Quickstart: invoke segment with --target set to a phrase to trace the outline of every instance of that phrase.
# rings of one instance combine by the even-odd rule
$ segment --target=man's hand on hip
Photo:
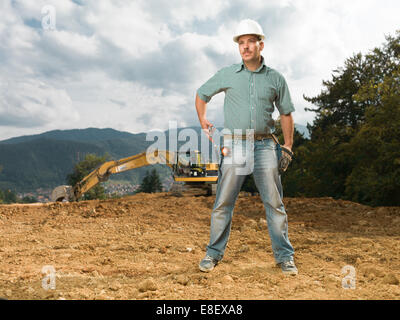
[[[200,119],[200,124],[202,129],[203,129],[207,136],[211,135],[210,134],[211,129],[214,127],[212,123],[211,123],[206,119],[202,119],[201,121]]]

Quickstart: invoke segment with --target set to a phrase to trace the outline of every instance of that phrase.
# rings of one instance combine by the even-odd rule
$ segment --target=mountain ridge
[[[58,185],[65,184],[67,175],[71,173],[75,164],[84,159],[86,154],[93,153],[99,156],[109,155],[109,159],[117,160],[143,152],[151,145],[158,142],[158,140],[146,141],[147,133],[138,133],[134,134],[109,128],[88,128],[84,129],[54,130],[35,135],[20,136],[0,141],[0,189],[9,189],[19,192],[28,192],[41,188],[53,188]],[[139,184],[149,168],[144,167],[111,176],[110,180],[118,179],[124,181],[128,181],[132,184]],[[186,146],[190,143],[191,148],[198,149],[202,142],[201,127],[187,127],[185,128],[176,128],[177,132],[171,135],[174,136],[185,129],[195,129],[198,139],[194,141],[187,137],[185,141],[178,141],[177,147]],[[170,168],[164,165],[154,165],[163,180],[171,176]],[[159,133],[165,134],[166,139],[165,149],[170,147],[168,139],[170,132],[167,130]],[[213,153],[211,144],[209,144],[209,155]]]
[[[87,127],[89,128],[77,129],[69,129],[63,130],[59,129],[47,131],[38,134],[18,136],[0,140],[0,144],[11,144],[33,140],[37,138],[47,137],[48,138],[53,138],[57,140],[91,141],[111,140],[113,138],[130,138],[134,136],[144,136],[151,132],[168,132],[169,130],[160,131],[158,130],[145,132],[133,133],[125,131],[121,131],[111,128],[103,128]],[[295,128],[307,138],[309,138],[309,133],[306,125],[295,124]],[[187,127],[176,128],[179,130],[190,129],[200,130],[200,126],[191,126]],[[78,133],[80,136],[78,140],[75,139]],[[223,128],[217,128],[220,130]]]

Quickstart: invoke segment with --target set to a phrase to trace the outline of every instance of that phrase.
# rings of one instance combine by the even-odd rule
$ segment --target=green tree
[[[364,118],[364,104],[354,101],[353,95],[357,93],[364,80],[363,71],[365,67],[365,61],[360,53],[345,61],[345,67],[334,70],[331,81],[323,81],[324,90],[317,96],[312,98],[304,97],[308,101],[317,106],[317,109],[305,109],[317,113],[312,125],[308,126],[311,136],[310,142],[305,147],[303,166],[306,181],[305,192],[308,196],[331,196],[337,198],[343,197],[345,190],[345,182],[347,177],[351,172],[350,160],[344,152],[344,144],[348,143],[354,135]]]
[[[394,89],[390,92],[382,90],[383,83],[396,88],[399,84],[392,81],[399,78],[396,73],[400,63],[400,31],[396,31],[396,36],[386,36],[386,42],[382,47],[374,49],[366,55],[357,54],[345,61],[344,67],[334,70],[331,81],[323,81],[324,89],[315,98],[303,97],[317,108],[306,110],[316,112],[316,117],[312,125],[307,126],[311,133],[311,140],[303,145],[303,179],[306,183],[304,191],[307,196],[331,196],[337,198],[345,198],[367,203],[390,203],[396,184],[393,174],[397,171],[392,171],[392,176],[386,175],[389,169],[396,170],[386,164],[383,169],[381,161],[389,159],[378,159],[381,152],[392,159],[397,159],[397,154],[388,146],[395,147],[392,141],[387,138],[390,131],[393,136],[399,132],[394,128],[399,126],[396,116],[392,116],[396,109],[393,102],[398,94]],[[385,200],[379,193],[388,188],[393,191],[386,191]],[[383,95],[389,100],[384,102]],[[376,136],[376,131],[382,134]],[[379,146],[370,144],[376,142]],[[383,128],[388,125],[388,130]],[[399,136],[394,140],[399,141]],[[382,137],[378,139],[372,137]]]
[[[106,162],[110,155],[106,154],[101,157],[94,154],[87,154],[84,159],[76,164],[73,170],[73,172],[67,175],[67,183],[72,186],[73,186],[79,182],[85,177],[99,166],[105,162]],[[83,200],[102,199],[106,199],[105,191],[104,187],[100,184],[98,184],[92,188],[82,196]]]
[[[381,83],[386,76],[392,74],[397,68],[400,62],[400,30],[396,32],[396,36],[387,36],[386,41],[381,48],[375,48],[369,53],[364,56],[360,53],[354,55],[345,61],[344,66],[333,71],[332,81],[322,81],[324,88],[320,94],[312,98],[304,96],[304,99],[317,107],[316,109],[307,108],[307,110],[312,111],[317,114],[311,129],[320,128],[322,132],[312,132],[312,134],[324,134],[325,129],[335,127],[342,130],[344,134],[354,136],[354,130],[348,130],[348,126],[354,129],[358,129],[360,124],[364,123],[365,115],[365,111],[368,106],[375,105],[375,101],[370,99],[366,100],[354,99],[354,95],[363,87],[371,81],[375,83]]]
[[[35,198],[36,197],[31,196],[26,196],[22,198],[20,202],[23,203],[35,203],[39,201]]]
[[[296,129],[294,129],[294,137],[292,151],[294,152],[294,156],[291,163],[286,172],[281,175],[283,190],[285,196],[293,197],[300,196],[304,196],[305,192],[306,180],[306,172],[304,168],[304,164],[305,156],[307,152],[305,146],[305,145],[308,140]],[[279,118],[275,123],[276,130],[275,135],[278,139],[279,143],[283,145],[284,143],[284,139]]]
[[[390,74],[386,75],[382,80],[371,79],[370,83],[366,84],[355,97],[358,101],[372,101],[375,103],[366,109],[365,118],[365,122],[350,143],[349,147],[357,156],[353,170],[346,180],[346,195],[352,200],[374,205],[400,205],[400,66]]]
[[[0,203],[10,204],[13,203],[17,203],[17,197],[16,193],[9,189],[5,189],[7,190],[0,191]]]
[[[162,186],[161,181],[156,169],[152,169],[151,171],[147,170],[146,173],[145,177],[144,177],[140,186],[137,192],[154,193],[163,191],[162,190]]]

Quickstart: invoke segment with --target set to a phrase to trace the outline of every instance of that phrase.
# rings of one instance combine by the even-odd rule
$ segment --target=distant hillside
[[[305,137],[303,138],[310,139],[310,135],[308,129],[306,128],[308,127],[303,125],[297,124],[295,124],[295,129]]]
[[[131,133],[118,131],[110,128],[101,129],[95,128],[88,128],[86,129],[57,130],[45,132],[40,134],[16,137],[1,141],[0,140],[0,144],[12,144],[31,141],[37,139],[44,138],[56,140],[67,140],[85,142],[95,142],[108,140],[121,139],[131,138],[135,136],[145,136],[145,133],[141,133],[137,135]]]
[[[133,134],[110,129],[101,129],[91,128],[86,129],[68,130],[64,131],[58,130],[47,132],[37,135],[18,137],[0,141],[0,189],[10,189],[20,192],[29,192],[39,188],[53,188],[58,185],[66,183],[66,178],[76,163],[84,159],[86,154],[93,153],[101,156],[108,154],[112,161],[143,152],[154,142],[146,140],[146,133]],[[144,167],[124,173],[115,175],[110,179],[126,180],[138,185],[149,168]],[[170,175],[170,169],[164,166],[155,166],[163,178]]]
[[[65,176],[72,171],[73,166],[77,161],[79,157],[83,158],[85,154],[90,153],[103,154],[104,150],[96,145],[82,142],[74,142],[55,140],[44,138],[38,138],[34,140],[12,144],[0,144],[0,165],[2,169],[0,173],[0,188],[3,189],[7,188],[19,191],[29,191],[41,187],[52,187],[61,183],[65,183]]]
[[[18,192],[29,192],[39,188],[53,188],[58,185],[65,184],[67,175],[71,172],[75,164],[84,159],[86,154],[93,153],[101,156],[108,154],[111,160],[116,160],[143,152],[156,141],[146,141],[146,133],[133,134],[126,132],[122,132],[109,128],[105,129],[89,128],[87,129],[61,130],[51,131],[36,135],[17,137],[0,141],[0,189],[11,189]],[[109,180],[123,180],[135,184],[139,184],[149,167],[144,167],[124,173],[112,176]],[[175,132],[165,131],[167,140],[165,147],[169,149],[168,136],[177,137],[183,139],[186,135],[181,131],[187,129],[193,129],[196,133],[195,137],[200,137],[201,127],[192,127],[190,128],[180,128]],[[190,139],[192,149],[201,149],[200,139],[196,140],[186,137],[186,141],[179,141],[178,150],[183,144],[187,147]],[[171,171],[167,166],[155,165],[162,178],[171,176]],[[212,155],[212,147],[209,143],[209,154]],[[205,137],[205,142],[209,142]]]

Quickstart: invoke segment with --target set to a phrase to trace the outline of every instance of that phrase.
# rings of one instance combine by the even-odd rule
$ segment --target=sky
[[[134,133],[168,129],[172,121],[180,127],[199,125],[194,103],[196,90],[215,73],[222,68],[241,61],[237,46],[231,39],[240,20],[249,18],[258,21],[266,36],[263,54],[268,66],[280,72],[286,79],[296,111],[292,114],[296,123],[304,125],[312,123],[315,113],[303,110],[311,106],[302,96],[315,96],[323,90],[322,81],[331,79],[332,71],[344,65],[346,59],[359,52],[365,54],[384,43],[386,35],[394,35],[400,28],[399,18],[400,4],[399,0],[232,0],[208,0],[194,1],[172,0],[0,0],[0,140],[18,136],[34,134],[57,129],[108,128]],[[223,92],[213,98],[207,107],[207,119],[217,126],[223,126]]]

